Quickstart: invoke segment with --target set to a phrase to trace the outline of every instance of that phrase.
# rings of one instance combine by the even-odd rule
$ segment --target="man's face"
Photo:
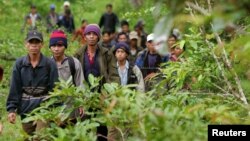
[[[110,41],[110,35],[107,33],[105,33],[102,37],[104,43],[106,43]]]
[[[98,42],[98,37],[96,33],[94,32],[89,32],[85,35],[85,39],[88,45],[93,46],[97,44]]]
[[[176,44],[176,39],[173,37],[169,37],[167,41],[168,49],[169,47],[170,52],[173,52],[173,45]]]
[[[127,56],[128,56],[126,52],[122,49],[121,48],[116,50],[115,54],[117,61],[122,61],[126,60]]]
[[[43,44],[40,40],[36,39],[30,39],[30,40],[26,42],[26,47],[28,51],[28,53],[34,55],[38,55],[39,54],[41,49],[43,45]]]
[[[176,55],[178,57],[182,54],[184,50],[181,48],[180,47],[178,44],[177,46],[173,48],[172,54]]]
[[[156,52],[155,47],[155,43],[151,40],[150,42],[149,40],[146,44],[147,47],[149,51],[154,52]]]
[[[37,10],[35,9],[37,8],[31,8],[31,13],[34,14],[35,14]]]
[[[60,43],[61,44],[56,44],[51,46],[50,48],[52,52],[54,57],[60,57],[64,56],[65,49],[66,49],[64,45]]]
[[[107,12],[110,13],[112,12],[112,7],[108,6],[109,7],[106,7]]]
[[[137,39],[132,39],[130,40],[130,44],[132,47],[136,47],[137,45]]]
[[[127,38],[126,35],[122,34],[118,37],[118,42],[127,42]]]
[[[122,32],[126,32],[125,33],[129,32],[129,26],[128,25],[124,25],[120,28],[122,28]]]

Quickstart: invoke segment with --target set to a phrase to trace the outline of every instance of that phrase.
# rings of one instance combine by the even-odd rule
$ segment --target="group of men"
[[[113,82],[118,83],[123,86],[130,84],[136,84],[135,89],[141,92],[145,92],[145,82],[151,79],[158,71],[161,63],[169,61],[178,61],[178,57],[184,50],[176,45],[177,37],[174,33],[170,35],[167,43],[171,50],[171,54],[167,56],[160,55],[155,49],[154,34],[147,35],[141,27],[145,24],[141,20],[133,31],[129,32],[128,23],[125,21],[122,22],[123,31],[117,34],[114,42],[110,41],[110,36],[116,29],[105,29],[105,13],[100,21],[100,25],[94,24],[86,24],[83,31],[84,44],[74,55],[74,57],[65,55],[65,52],[68,47],[68,40],[65,32],[57,29],[51,32],[49,43],[49,48],[54,56],[48,58],[41,53],[44,42],[42,34],[36,30],[30,30],[27,35],[25,41],[25,45],[29,54],[18,59],[13,67],[13,70],[10,89],[6,105],[8,113],[8,119],[10,123],[15,123],[17,114],[23,119],[32,111],[36,108],[48,97],[48,93],[53,90],[54,87],[59,78],[66,80],[72,78],[72,82],[75,86],[84,88],[83,80],[90,84],[88,78],[90,74],[96,77],[101,77],[100,86],[104,84]],[[37,122],[22,123],[23,130],[30,135],[44,127],[44,123],[40,121],[35,121]],[[103,136],[99,136],[97,140],[106,140],[107,134],[108,134],[108,130],[106,126],[99,126],[97,132]],[[84,107],[78,109],[80,116],[84,114]],[[111,20],[117,21],[117,17],[113,15]],[[103,26],[105,30],[102,34],[100,26]],[[107,5],[107,8],[112,8],[112,5]]]

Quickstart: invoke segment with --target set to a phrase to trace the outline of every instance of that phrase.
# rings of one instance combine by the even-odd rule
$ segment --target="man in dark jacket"
[[[26,116],[28,114],[40,105],[48,95],[49,91],[52,91],[55,82],[58,78],[58,74],[56,64],[50,59],[46,57],[41,53],[41,49],[43,46],[43,39],[42,34],[36,31],[31,31],[27,34],[26,41],[26,47],[28,51],[28,55],[17,59],[17,60],[13,68],[12,76],[9,94],[7,99],[7,103],[6,105],[8,113],[8,119],[10,123],[14,124],[16,120],[16,114],[20,115],[23,120]],[[30,122],[26,123],[22,123],[24,131],[30,135],[32,135],[34,131],[39,130],[43,127],[43,123],[37,122]]]
[[[64,14],[63,16],[59,18],[58,26],[61,27],[62,27],[69,33],[74,33],[75,31],[75,27],[73,15],[72,16],[71,11],[70,9],[66,9]]]
[[[99,24],[100,28],[104,27],[103,31],[107,31],[113,33],[115,32],[116,26],[117,24],[118,26],[119,20],[116,14],[112,12],[112,4],[107,4],[106,6],[107,12],[105,13],[101,16]]]

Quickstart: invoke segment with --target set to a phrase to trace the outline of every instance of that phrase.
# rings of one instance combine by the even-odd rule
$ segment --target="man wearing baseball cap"
[[[143,50],[143,48],[138,46],[138,37],[139,39],[138,34],[136,31],[131,31],[129,35],[130,43],[130,51],[129,62],[133,64],[134,64],[137,56],[139,52]]]
[[[141,70],[145,81],[147,81],[151,79],[159,69],[161,62],[162,64],[162,59],[160,55],[157,52],[155,48],[154,38],[154,34],[152,33],[147,36],[147,41],[146,43],[147,49],[144,50],[139,53],[135,63]]]
[[[6,105],[8,114],[8,119],[10,123],[14,124],[16,121],[16,114],[20,114],[21,120],[25,118],[27,114],[31,112],[40,105],[44,99],[48,96],[49,91],[52,91],[55,82],[58,78],[58,74],[56,64],[50,59],[46,57],[41,53],[41,49],[43,46],[43,37],[41,33],[37,31],[33,30],[27,34],[26,41],[25,45],[28,51],[28,55],[17,59],[17,60],[13,68],[12,76],[9,94],[8,96]],[[32,135],[35,131],[45,127],[44,123],[40,121],[33,121],[26,123],[22,123],[22,127],[27,134]]]
[[[47,31],[48,33],[54,30],[56,27],[59,21],[59,15],[60,14],[56,13],[56,6],[53,4],[50,5],[50,10],[46,18],[47,27]]]

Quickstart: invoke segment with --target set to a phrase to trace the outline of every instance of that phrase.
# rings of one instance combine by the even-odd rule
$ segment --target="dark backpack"
[[[75,63],[73,57],[68,57],[68,60],[71,73],[72,79],[73,84],[76,86],[74,77],[76,72],[75,65]]]
[[[133,71],[134,65],[129,65],[128,74],[128,80],[127,84],[137,84],[138,82],[137,77]]]

